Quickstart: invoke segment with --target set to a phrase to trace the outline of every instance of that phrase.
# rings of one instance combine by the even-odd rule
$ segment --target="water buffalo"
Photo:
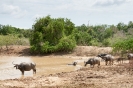
[[[103,53],[105,54],[100,54],[96,56],[101,57],[108,55],[109,54]]]
[[[130,60],[133,59],[133,54],[131,53],[130,52],[127,56],[129,61]]]
[[[133,58],[133,54],[131,53],[130,52],[127,56],[127,57],[129,61],[129,63],[132,63]]]
[[[98,68],[100,65],[100,59],[96,58],[91,58],[86,62],[84,62],[84,66],[87,66],[85,65],[90,64],[90,68],[91,66],[94,67],[96,63],[97,65],[98,63]]]
[[[114,57],[112,55],[108,54],[100,54],[96,56],[103,58],[101,59],[105,60],[105,65],[108,65],[108,61],[110,65],[113,65]]]
[[[32,62],[22,62],[19,64],[14,64],[13,62],[11,63],[15,66],[13,67],[17,67],[15,68],[18,69],[22,72],[22,75],[24,75],[24,71],[30,71],[32,68],[33,71],[33,75],[35,73],[36,75],[36,64]]]
[[[73,62],[72,64],[67,64],[70,65],[76,66],[77,64],[77,62]]]
[[[117,58],[116,57],[117,62],[121,64],[121,62],[122,64],[125,58],[121,57]]]

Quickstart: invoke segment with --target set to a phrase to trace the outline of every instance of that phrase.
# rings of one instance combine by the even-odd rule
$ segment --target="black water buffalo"
[[[15,68],[18,69],[22,72],[22,75],[24,75],[24,71],[30,71],[32,68],[33,71],[33,75],[35,73],[36,75],[36,64],[32,62],[22,62],[19,64],[14,64],[13,62],[11,63],[15,66],[13,67],[17,67]]]
[[[70,65],[76,66],[77,64],[77,62],[73,62],[72,64],[67,64]]]
[[[90,68],[91,66],[94,67],[96,63],[97,65],[98,63],[98,68],[100,65],[100,59],[96,58],[91,58],[86,62],[84,62],[84,66],[87,66],[85,65],[90,64]]]
[[[96,56],[103,58],[101,59],[105,60],[105,65],[108,65],[108,61],[110,65],[113,65],[114,59],[114,57],[112,55],[108,54],[100,54]]]

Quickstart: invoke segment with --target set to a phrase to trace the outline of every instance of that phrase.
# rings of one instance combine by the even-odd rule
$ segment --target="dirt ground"
[[[116,61],[115,64],[111,66],[108,66],[102,65],[99,69],[96,65],[94,68],[90,68],[89,65],[86,67],[84,67],[76,71],[66,72],[51,74],[50,74],[47,76],[43,75],[31,77],[23,77],[19,79],[14,79],[0,80],[0,87],[2,88],[7,87],[20,88],[24,87],[29,88],[33,87],[40,88],[40,87],[45,88],[133,88],[133,70],[130,65],[129,67],[128,61],[124,61],[124,63],[120,64],[119,65]],[[111,53],[112,49],[109,47],[103,47],[85,46],[77,46],[74,51],[66,54],[62,53],[54,54],[50,54],[51,56],[56,57],[61,56],[59,55],[71,57],[80,58],[91,56],[95,56],[100,53]],[[11,46],[8,51],[7,48],[3,47],[0,52],[0,56],[4,55],[17,56],[28,56],[32,55],[29,52],[29,46]]]

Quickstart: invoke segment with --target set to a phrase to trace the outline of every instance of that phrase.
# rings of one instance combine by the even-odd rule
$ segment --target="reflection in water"
[[[66,64],[71,63],[77,59],[74,59],[66,57],[52,57],[48,56],[42,57],[16,57],[6,56],[2,56],[0,59],[0,80],[9,79],[19,78],[23,78],[29,76],[27,77],[32,76],[36,76],[32,74],[34,73],[33,72],[32,70],[30,71],[25,71],[25,72],[24,76],[21,75],[21,71],[13,67],[15,66],[12,63],[12,62],[16,64],[18,64],[22,62],[35,62],[36,64],[37,74],[35,75],[45,75],[57,73],[63,72],[67,72],[79,69],[81,68],[81,65],[78,63],[78,65],[76,66],[68,65]],[[78,61],[78,62],[82,62],[83,61]]]

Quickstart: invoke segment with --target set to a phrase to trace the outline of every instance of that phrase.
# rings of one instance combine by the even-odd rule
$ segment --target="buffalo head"
[[[76,66],[77,64],[77,62],[73,62],[73,66]]]
[[[20,65],[12,63],[15,62],[14,61],[11,63],[15,66],[13,67],[16,67],[17,70],[19,67],[19,66]]]
[[[88,65],[87,64],[85,60],[84,62],[84,66]]]

